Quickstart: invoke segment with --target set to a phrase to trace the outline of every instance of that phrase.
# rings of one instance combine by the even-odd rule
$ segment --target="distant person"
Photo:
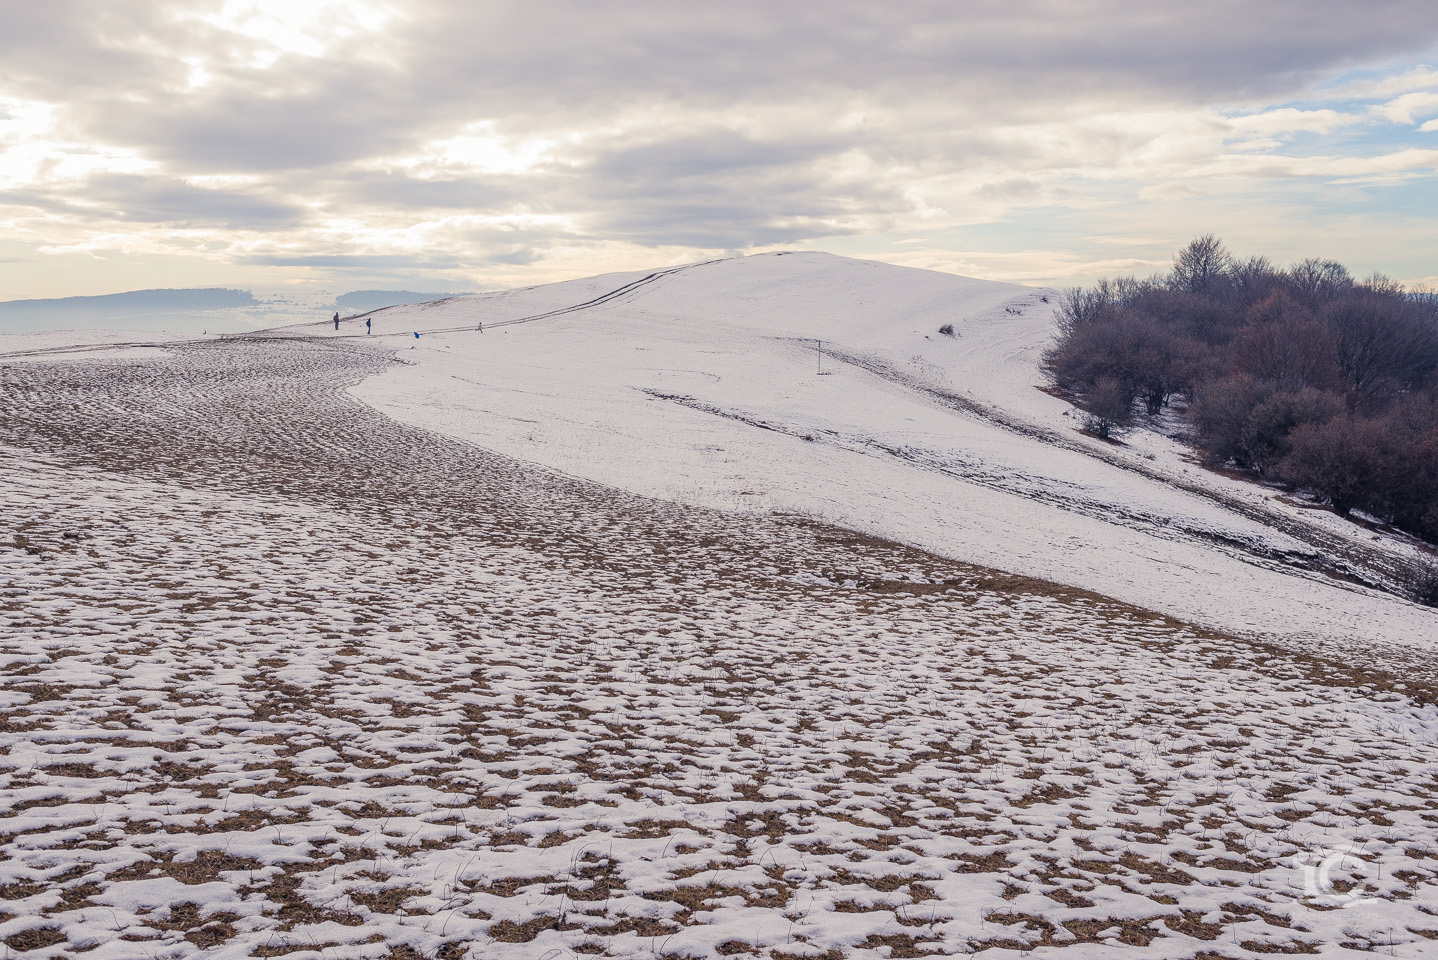
[[[370,318],[366,318],[366,327],[367,335],[372,334],[372,330],[371,326],[372,322]]]
[[[416,340],[420,338],[420,334],[418,332],[414,332],[414,336]]]
[[[482,322],[479,322],[477,328],[477,332],[483,333],[484,329]]]
[[[334,328],[337,332],[339,329],[340,317],[338,312],[336,312],[333,317]]]

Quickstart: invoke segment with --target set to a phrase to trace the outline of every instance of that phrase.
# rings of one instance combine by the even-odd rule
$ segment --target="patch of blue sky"
[[[1407,55],[1389,60],[1335,72],[1312,86],[1314,99],[1341,100],[1351,98],[1361,92],[1369,92],[1374,99],[1383,95],[1377,92],[1410,89],[1426,89],[1438,87],[1438,48],[1433,48],[1420,56]]]
[[[1358,122],[1323,133],[1300,131],[1275,133],[1260,142],[1248,136],[1236,136],[1225,141],[1226,148],[1241,152],[1274,153],[1295,157],[1347,156],[1375,156],[1407,149],[1438,149],[1438,132],[1421,132],[1416,124],[1398,124],[1379,117],[1364,117]]]
[[[1267,139],[1282,145],[1281,153],[1293,156],[1371,155],[1412,148],[1438,149],[1438,129],[1426,131],[1419,129],[1426,121],[1438,119],[1438,68],[1426,63],[1407,60],[1382,66],[1342,72],[1311,88],[1306,97],[1254,107],[1219,110],[1221,116],[1237,122],[1271,116],[1275,123]],[[1227,142],[1240,148],[1245,138],[1255,141],[1255,150],[1275,149],[1260,143],[1261,136],[1239,133]],[[1336,115],[1329,124],[1322,123],[1326,112]],[[1287,110],[1303,116],[1281,116]],[[1295,129],[1283,129],[1285,118]]]
[[[1333,184],[1322,190],[1303,190],[1301,184],[1282,184],[1283,192],[1302,202],[1315,222],[1327,217],[1361,216],[1396,227],[1400,222],[1414,225],[1426,222],[1431,225],[1438,216],[1438,192],[1434,188],[1434,176],[1398,178],[1378,181]]]

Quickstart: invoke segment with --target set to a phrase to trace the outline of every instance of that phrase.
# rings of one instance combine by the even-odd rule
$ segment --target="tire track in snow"
[[[1352,583],[1407,598],[1400,586],[1412,572],[1412,568],[1391,555],[1302,522],[1273,509],[1232,496],[1218,490],[1118,456],[1114,456],[998,408],[929,384],[875,357],[848,353],[830,346],[828,356],[931,399],[942,406],[956,410],[1026,438],[1098,460],[1109,465],[1206,500],[1240,516],[1280,532],[1313,547],[1313,554],[1296,555],[1229,538],[1215,539],[1196,533],[1199,538],[1237,551],[1265,564],[1276,564],[1293,570],[1322,573],[1340,585]]]

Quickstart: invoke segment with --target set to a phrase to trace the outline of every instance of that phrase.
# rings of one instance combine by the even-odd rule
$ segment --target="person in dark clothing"
[[[365,316],[364,321],[364,328],[365,336],[368,336],[375,331],[370,329],[370,324],[369,326],[370,318]]]
[[[334,329],[338,331],[339,327],[340,319],[338,311],[333,316]]]

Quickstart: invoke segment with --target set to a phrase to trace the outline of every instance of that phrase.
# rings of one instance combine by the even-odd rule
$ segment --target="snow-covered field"
[[[363,323],[112,353],[0,356],[0,664],[0,942],[17,957],[893,957],[938,955],[1184,958],[1438,954],[1438,720],[1432,638],[1438,618],[1384,590],[1413,548],[1200,471],[1159,434],[1113,449],[1076,433],[1062,403],[1034,389],[1050,306],[1041,292],[807,254],[754,258],[382,311]],[[1349,551],[1356,584],[1332,577],[1337,546]],[[807,336],[825,339],[827,377]],[[600,304],[528,321],[618,291]]]

